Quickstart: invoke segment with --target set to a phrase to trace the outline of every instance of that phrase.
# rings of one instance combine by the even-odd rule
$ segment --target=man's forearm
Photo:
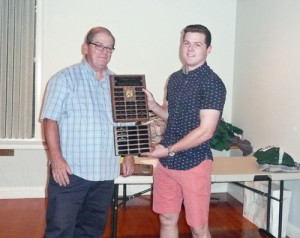
[[[158,117],[165,121],[167,121],[168,117],[168,111],[167,107],[162,106],[157,103],[150,108],[149,109],[153,111]]]
[[[53,120],[48,119],[44,119],[43,123],[44,127],[44,133],[46,142],[49,152],[50,157],[50,161],[57,159],[62,157],[60,143],[59,134],[59,130],[57,122]]]
[[[179,141],[176,143],[172,145],[172,149],[176,152],[182,151],[185,150],[190,149],[203,143],[207,141],[212,138],[216,129],[219,119],[220,112],[216,110],[206,109],[200,111],[200,126],[191,131],[184,137]]]

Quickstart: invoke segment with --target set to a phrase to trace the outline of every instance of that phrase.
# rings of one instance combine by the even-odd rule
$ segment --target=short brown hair
[[[189,25],[184,28],[183,33],[183,40],[184,38],[186,33],[189,32],[194,32],[203,33],[205,36],[205,43],[207,46],[208,48],[211,44],[211,38],[212,40],[211,34],[207,27],[204,26],[199,24],[195,24],[193,25]]]

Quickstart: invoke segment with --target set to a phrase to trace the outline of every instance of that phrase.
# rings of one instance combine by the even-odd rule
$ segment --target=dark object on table
[[[253,149],[250,142],[248,140],[242,139],[241,140],[242,133],[243,135],[243,130],[229,123],[228,123],[223,120],[221,120],[218,125],[215,134],[214,138],[211,144],[211,148],[219,151],[226,150],[228,151],[231,147],[232,146],[236,146],[243,152],[243,156],[246,156],[252,153]]]

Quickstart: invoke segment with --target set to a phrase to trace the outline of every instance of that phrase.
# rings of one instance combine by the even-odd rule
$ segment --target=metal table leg
[[[111,232],[110,237],[113,238],[117,238],[117,224],[118,206],[118,194],[119,186],[118,184],[114,184],[114,189],[112,201],[112,211],[111,228]]]

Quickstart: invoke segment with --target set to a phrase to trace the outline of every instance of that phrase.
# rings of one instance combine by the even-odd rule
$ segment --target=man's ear
[[[88,51],[88,44],[87,43],[83,43],[81,47],[81,51],[82,55],[86,55]]]
[[[210,45],[207,49],[208,54],[210,54],[212,49],[212,45]]]

